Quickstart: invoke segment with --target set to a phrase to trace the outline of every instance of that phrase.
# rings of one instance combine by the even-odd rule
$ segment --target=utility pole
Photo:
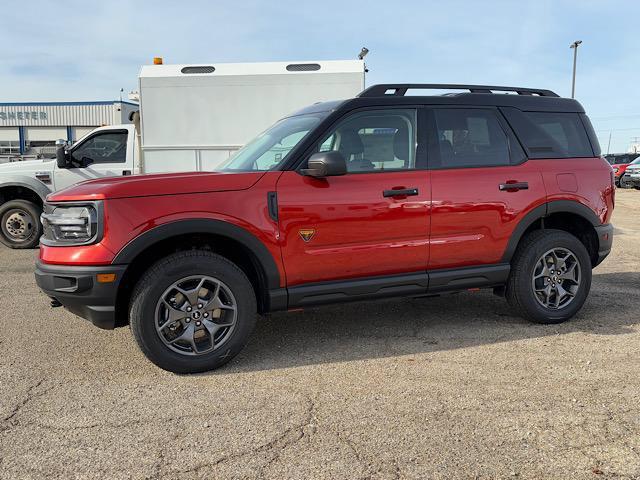
[[[610,132],[608,141],[607,152],[607,156],[610,152],[610,148],[612,135],[612,130],[610,130]]]
[[[582,40],[575,40],[570,46],[570,48],[574,50],[573,63],[572,87],[571,98],[575,98],[575,87],[576,73],[577,57],[577,53],[578,47],[582,42]]]

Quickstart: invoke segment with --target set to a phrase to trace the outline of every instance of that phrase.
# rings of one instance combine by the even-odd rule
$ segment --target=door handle
[[[131,175],[131,170],[123,170],[122,173],[123,176],[126,176]]]
[[[386,198],[387,197],[412,196],[415,196],[419,194],[418,188],[410,188],[408,189],[398,189],[384,190],[382,195]]]
[[[502,191],[512,191],[527,190],[529,187],[528,182],[511,182],[513,183],[506,182],[508,183],[503,183],[499,185],[499,190]]]

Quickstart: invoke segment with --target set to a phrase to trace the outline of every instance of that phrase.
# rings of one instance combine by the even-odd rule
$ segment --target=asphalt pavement
[[[36,251],[0,251],[0,478],[173,479],[264,478],[276,479],[521,478],[640,478],[640,214],[640,190],[617,191],[616,234],[612,255],[594,271],[592,291],[583,310],[569,323],[549,326],[535,325],[512,315],[505,301],[485,291],[428,298],[345,305],[278,314],[259,321],[248,347],[225,368],[206,374],[179,376],[155,368],[138,350],[128,328],[104,332],[61,308],[51,309],[47,298],[38,291],[32,274]]]

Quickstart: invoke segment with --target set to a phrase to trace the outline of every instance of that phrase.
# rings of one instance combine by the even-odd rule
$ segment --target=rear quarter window
[[[530,158],[555,158],[592,157],[599,154],[599,145],[593,146],[589,137],[587,129],[579,113],[551,112],[524,112],[514,108],[504,108],[503,113],[526,149]],[[588,127],[592,128],[589,122]]]

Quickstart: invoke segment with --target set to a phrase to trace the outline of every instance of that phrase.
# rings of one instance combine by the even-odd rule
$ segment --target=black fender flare
[[[510,238],[502,258],[502,262],[510,262],[521,239],[525,232],[533,223],[554,213],[573,213],[587,220],[592,226],[596,227],[601,225],[599,218],[590,208],[576,201],[568,200],[556,200],[540,205],[527,213],[514,230]]]
[[[150,229],[129,242],[121,249],[113,260],[111,264],[129,264],[141,253],[153,245],[168,238],[188,234],[213,234],[229,238],[240,243],[252,252],[256,257],[264,273],[267,289],[275,290],[280,288],[280,274],[274,259],[272,255],[263,243],[255,236],[244,228],[224,221],[212,219],[188,219],[169,222]]]
[[[12,175],[8,181],[0,183],[0,190],[6,187],[20,187],[32,192],[41,199],[43,203],[51,192],[51,190],[43,183],[38,180],[26,176],[16,175]]]

